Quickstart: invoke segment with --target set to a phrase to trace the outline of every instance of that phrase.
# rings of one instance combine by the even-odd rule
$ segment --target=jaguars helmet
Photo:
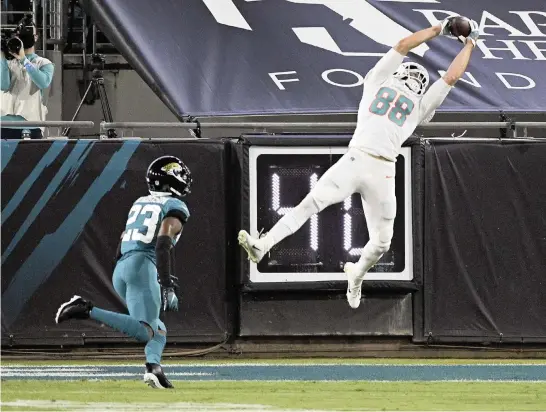
[[[425,92],[428,86],[429,82],[429,76],[427,70],[421,65],[417,63],[411,62],[406,62],[401,64],[395,73],[393,77],[400,79],[408,89],[417,95],[422,96]]]
[[[188,167],[179,159],[173,156],[163,156],[154,160],[148,168],[146,176],[149,191],[151,195],[183,197],[190,192],[192,181],[191,173]]]

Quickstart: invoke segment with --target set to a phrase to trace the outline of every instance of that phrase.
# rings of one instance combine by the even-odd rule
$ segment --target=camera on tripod
[[[80,92],[80,97],[84,97],[84,103],[91,106],[99,96],[98,88],[93,87],[86,94],[86,90],[91,82],[103,83],[103,71],[105,67],[105,56],[100,54],[92,54],[85,64],[83,80],[78,80]]]
[[[105,67],[105,62],[106,60],[104,55],[98,54],[96,53],[91,55],[91,61],[87,62],[87,67],[86,65],[85,70],[95,72],[96,70],[101,71],[103,71]]]
[[[23,46],[24,41],[20,38],[27,36],[34,37],[34,32],[33,28],[34,24],[32,14],[26,14],[19,22],[14,30],[4,29],[1,30],[1,50],[8,61],[15,57],[10,53],[18,54]]]
[[[84,67],[84,79],[80,80],[81,89],[80,91],[83,95],[81,100],[72,119],[73,122],[77,117],[83,104],[94,104],[97,98],[100,99],[103,116],[103,120],[109,123],[113,122],[113,119],[104,84],[103,71],[105,68],[105,59],[104,55],[96,54],[92,54],[91,59]],[[116,138],[117,134],[114,129],[108,129],[106,135],[101,135],[101,138]],[[68,136],[71,128],[67,127],[61,135]]]

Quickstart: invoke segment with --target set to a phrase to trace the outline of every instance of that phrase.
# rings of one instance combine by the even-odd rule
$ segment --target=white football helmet
[[[425,92],[428,86],[429,82],[429,76],[427,70],[421,65],[417,63],[411,62],[402,63],[394,74],[394,77],[400,79],[404,83],[407,88],[418,96],[422,96]]]

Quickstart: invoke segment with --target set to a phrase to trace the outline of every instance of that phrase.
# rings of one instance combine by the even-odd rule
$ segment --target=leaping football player
[[[351,308],[358,309],[361,299],[361,285],[366,274],[390,248],[396,212],[395,181],[395,163],[404,141],[411,136],[418,125],[431,119],[436,109],[440,106],[456,83],[464,74],[479,36],[479,30],[476,22],[459,16],[446,19],[439,24],[417,32],[401,40],[370,70],[365,78],[363,96],[359,106],[356,129],[346,154],[325,173],[306,197],[294,208],[282,217],[264,237],[256,238],[244,230],[239,231],[238,240],[247,253],[250,260],[258,264],[272,247],[297,231],[312,216],[329,206],[343,201],[354,193],[361,194],[369,238],[357,263],[347,262],[343,268],[348,278],[347,299]],[[464,45],[444,75],[427,90],[429,75],[424,67],[414,62],[403,62],[406,55],[413,49],[440,35],[458,38]],[[467,37],[455,35],[454,25],[460,24],[461,20],[470,29]]]
[[[166,343],[167,331],[165,324],[160,320],[160,311],[178,311],[177,287],[174,266],[174,248],[181,235],[183,226],[190,216],[187,205],[181,199],[190,192],[192,181],[190,170],[181,160],[173,156],[163,156],[153,161],[147,170],[146,179],[150,194],[137,199],[129,211],[125,229],[121,236],[116,255],[116,263],[112,280],[114,288],[126,305],[129,315],[104,310],[96,307],[90,302],[77,295],[59,307],[55,320],[57,324],[72,319],[92,319],[109,326],[145,344],[146,368],[143,380],[152,388],[169,388],[173,387],[162,371],[160,361]]]

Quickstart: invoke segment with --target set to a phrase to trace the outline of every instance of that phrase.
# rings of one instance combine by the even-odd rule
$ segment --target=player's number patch
[[[388,113],[388,119],[399,126],[403,126],[407,118],[412,112],[414,108],[414,104],[412,100],[403,95],[399,95],[397,91],[387,87],[382,87],[378,92],[369,109],[371,113],[381,116],[383,116]],[[394,106],[390,106],[394,101]]]
[[[161,207],[159,205],[151,204],[143,205],[135,204],[130,210],[126,226],[136,223],[137,219],[143,217],[142,222],[138,224],[138,228],[130,229],[124,234],[123,241],[139,241],[145,243],[151,243],[154,237],[161,211]]]

